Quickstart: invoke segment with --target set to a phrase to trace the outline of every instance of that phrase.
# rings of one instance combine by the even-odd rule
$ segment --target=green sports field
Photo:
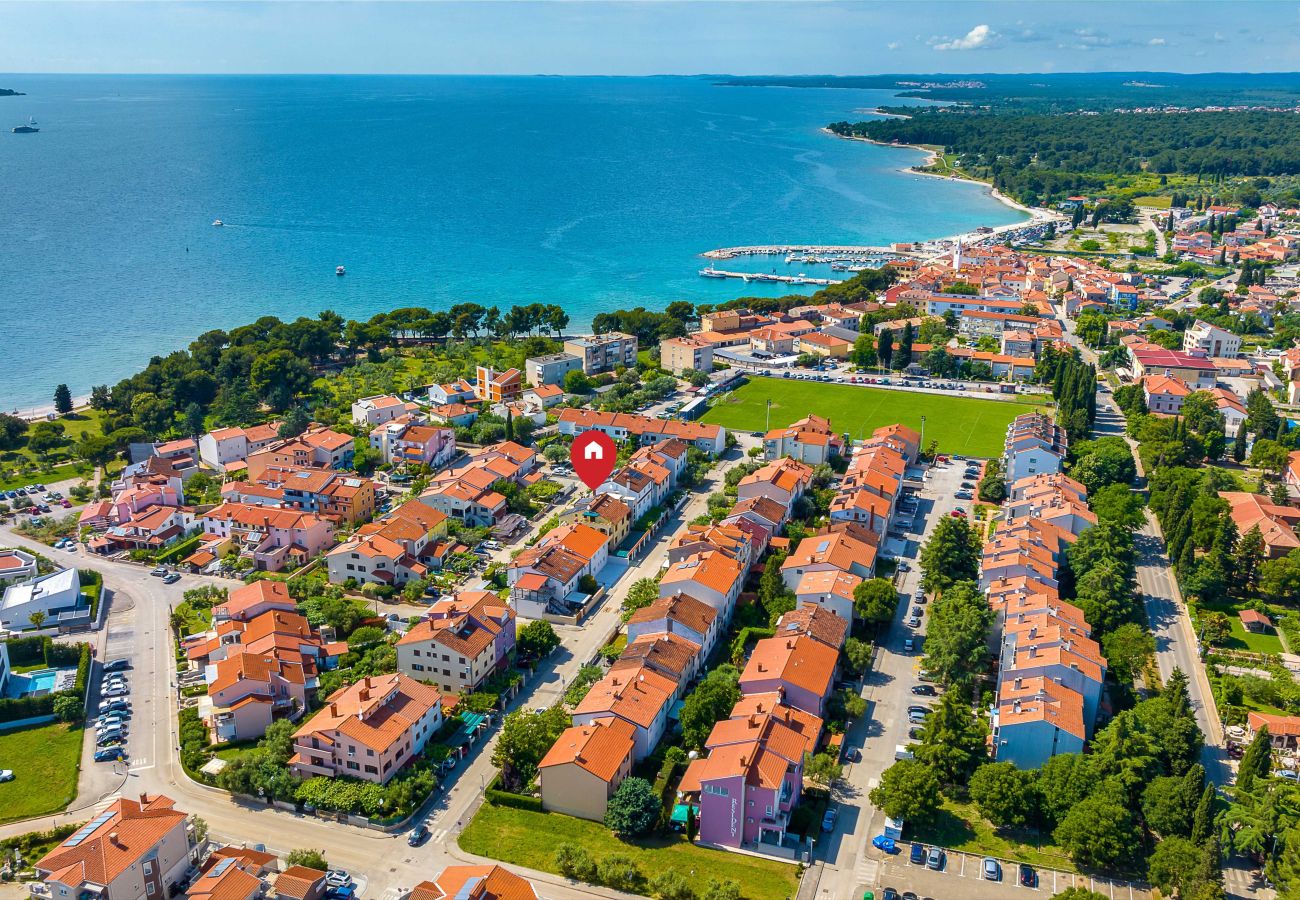
[[[849,433],[855,441],[881,425],[900,423],[921,431],[921,416],[925,416],[925,441],[938,440],[940,452],[991,458],[1001,453],[1006,427],[1015,416],[1043,407],[1039,401],[1017,395],[1015,400],[976,399],[969,396],[880,389],[851,385],[756,377],[733,392],[719,397],[701,420],[741,431],[761,431],[766,427],[766,400],[772,399],[771,428],[783,427],[811,413],[829,418],[836,431]]]

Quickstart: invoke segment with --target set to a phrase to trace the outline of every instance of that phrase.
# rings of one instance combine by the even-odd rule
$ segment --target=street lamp
[[[925,437],[925,430],[926,416],[922,415],[920,418],[921,425],[920,436],[920,450],[925,447],[924,435]]]

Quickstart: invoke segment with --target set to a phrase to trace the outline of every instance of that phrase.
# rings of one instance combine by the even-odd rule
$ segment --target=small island
[[[0,88],[0,96],[24,96],[25,94],[21,92],[10,89]]]

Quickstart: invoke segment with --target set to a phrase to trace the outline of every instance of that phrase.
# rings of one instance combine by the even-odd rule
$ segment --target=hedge
[[[776,634],[774,628],[750,626],[744,628],[738,633],[731,646],[731,658],[735,659],[738,655],[743,656],[744,651],[751,639],[756,641],[772,637]]]
[[[485,799],[493,805],[510,807],[535,812],[544,812],[541,799],[536,797],[518,794],[501,790],[497,787],[500,783],[499,773],[489,784],[485,792]]]
[[[661,826],[667,824],[670,819],[676,800],[676,793],[674,779],[679,769],[685,766],[687,759],[686,752],[679,747],[673,745],[666,753],[662,764],[653,784],[654,792],[660,797],[662,805]]]
[[[40,642],[47,665],[66,665],[77,659],[77,675],[73,689],[34,697],[0,699],[0,723],[54,715],[55,700],[63,696],[75,696],[79,701],[83,700],[89,675],[91,655],[89,644],[63,645],[54,643],[49,637],[22,638],[6,642],[12,652],[13,643]],[[30,652],[29,644],[22,652]]]
[[[194,553],[205,535],[201,533],[193,536],[174,545],[157,555],[156,560],[160,563],[167,563],[179,559],[183,559]]]

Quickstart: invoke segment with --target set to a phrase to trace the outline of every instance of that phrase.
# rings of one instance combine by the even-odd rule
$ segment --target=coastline
[[[1030,207],[1009,197],[986,182],[962,176],[947,176],[932,172],[920,171],[915,165],[899,167],[897,171],[906,174],[979,185],[998,202],[1028,216],[1029,221],[1008,226],[1001,226],[994,231],[1018,228],[1030,223],[1051,220],[1057,218],[1051,211],[1041,208]],[[823,126],[822,132],[837,139],[862,142],[892,149],[903,149],[923,153],[926,157],[922,165],[931,165],[939,156],[939,151],[912,144],[888,143],[854,135],[840,135]],[[954,235],[933,239],[937,241],[973,240],[988,237],[972,230]]]

